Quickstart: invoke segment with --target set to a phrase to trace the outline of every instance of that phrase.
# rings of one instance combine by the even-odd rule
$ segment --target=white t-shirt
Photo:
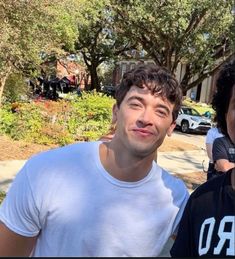
[[[217,127],[212,127],[212,128],[208,130],[206,137],[206,141],[205,142],[206,144],[210,144],[213,145],[215,139],[221,137],[225,136],[220,132],[219,131]],[[214,162],[210,160],[210,163],[212,163]],[[209,158],[209,155],[208,156]]]
[[[217,138],[225,136],[220,132],[219,132],[217,127],[212,127],[214,128],[209,129],[206,136],[206,144],[213,144],[213,143],[216,138]]]
[[[99,158],[99,142],[84,142],[44,152],[31,158],[17,175],[0,208],[0,219],[9,229],[23,236],[32,237],[38,235],[36,246],[32,256],[88,256],[92,257],[113,256],[158,256],[170,236],[177,231],[178,224],[189,195],[183,181],[174,177],[162,169],[154,162],[151,170],[145,178],[136,182],[123,182],[112,177],[103,167]]]

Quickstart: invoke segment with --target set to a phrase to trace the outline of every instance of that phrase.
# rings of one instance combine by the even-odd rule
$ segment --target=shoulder
[[[218,145],[224,145],[227,141],[226,137],[218,137],[220,138],[216,138],[213,145],[215,146]]]
[[[188,196],[188,191],[186,186],[184,182],[184,181],[177,177],[171,174],[167,171],[163,169],[162,168],[162,173],[161,178],[166,188],[172,191],[173,196],[177,198]]]
[[[206,143],[209,144],[213,143],[214,139],[216,138],[216,134],[217,130],[216,128],[210,128],[207,133],[206,138]]]
[[[216,132],[216,128],[213,127],[209,129],[207,133],[207,135],[210,135]]]
[[[205,201],[204,197],[206,196],[210,196],[214,194],[218,193],[226,177],[226,174],[221,174],[223,175],[214,178],[206,182],[201,185],[191,194],[190,199],[191,200],[198,200],[196,199],[202,198],[203,201]]]
[[[53,175],[58,173],[67,172],[72,168],[74,168],[86,162],[90,159],[93,154],[95,155],[96,150],[96,146],[100,142],[80,142],[77,143],[53,149],[48,151],[42,152],[36,155],[31,157],[26,163],[24,167],[27,174],[29,178],[41,178],[44,174],[48,177]]]
[[[78,160],[80,156],[85,155],[93,150],[95,145],[99,143],[100,142],[80,142],[72,144],[66,146],[60,147],[43,152],[37,154],[31,157],[29,161],[33,163],[35,163],[43,160],[44,162],[49,161],[55,160],[58,162],[63,161],[63,159],[71,158],[75,158],[75,156]]]

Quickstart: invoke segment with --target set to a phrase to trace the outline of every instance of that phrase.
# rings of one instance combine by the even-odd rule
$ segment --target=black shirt
[[[231,174],[232,170],[207,182],[198,187],[191,195],[185,208],[180,224],[176,240],[170,252],[173,257],[196,257],[200,256],[209,257],[216,257],[235,256],[235,190],[232,189],[231,182]]]
[[[225,137],[221,137],[214,140],[212,151],[213,156],[213,160],[214,162],[217,160],[221,159],[225,159],[229,161],[230,162],[235,162],[235,146],[228,137],[224,136]]]

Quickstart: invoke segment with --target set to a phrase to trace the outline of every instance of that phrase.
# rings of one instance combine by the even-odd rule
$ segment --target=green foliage
[[[98,92],[100,89],[100,79],[97,74],[99,66],[104,62],[108,62],[118,56],[124,53],[127,49],[131,49],[130,48],[131,39],[119,33],[118,29],[115,23],[115,17],[116,15],[109,0],[92,0],[88,1],[85,1],[80,11],[80,12],[83,17],[78,24],[78,30],[79,32],[76,43],[76,51],[81,52],[85,63],[89,71],[91,78],[91,86],[90,90],[96,89]]]
[[[78,33],[77,30],[78,17],[76,14],[79,9],[79,1],[73,0],[56,0],[50,1],[44,0],[16,1],[0,0],[0,23],[1,21],[0,34],[1,38],[0,45],[0,105],[3,90],[5,85],[5,80],[12,71],[19,71],[27,75],[37,74],[41,60],[39,53],[43,51],[64,54],[64,50],[74,50],[74,42]]]
[[[28,88],[25,79],[22,74],[18,73],[12,73],[7,79],[5,85],[5,87],[3,93],[4,98],[6,102],[10,102],[10,103],[18,101],[21,99],[21,96],[26,96],[27,94]]]
[[[78,118],[72,117],[73,126],[76,119],[78,123],[74,124],[78,126],[75,128],[71,126],[71,128],[79,138],[89,139],[92,140],[96,139],[107,132],[110,126],[111,122],[111,116],[112,106],[115,100],[106,96],[103,96],[99,93],[93,92],[95,93],[83,93],[82,101],[79,99],[72,103],[77,112],[78,113],[74,115]]]
[[[113,7],[116,11],[118,18],[118,24],[119,30],[129,36],[132,40],[136,40],[139,44],[156,63],[167,67],[174,73],[179,63],[187,63],[187,71],[181,79],[181,85],[185,92],[192,87],[197,86],[200,82],[217,69],[220,64],[224,62],[235,50],[234,46],[235,42],[234,33],[234,18],[231,12],[234,5],[234,0],[230,0],[226,1],[222,0],[213,1],[209,0],[171,0],[167,1],[145,0],[128,0],[124,1],[120,0],[113,0]]]
[[[15,127],[16,115],[17,114],[13,113],[12,114],[11,105],[5,105],[3,109],[0,109],[0,134],[4,134],[11,135],[11,133]]]
[[[5,197],[6,193],[1,191],[0,192],[0,205]]]
[[[77,97],[71,100],[62,100],[57,102],[51,101],[24,103],[5,104],[0,110],[0,134],[7,134],[12,138],[18,140],[24,140],[30,142],[42,144],[52,144],[65,145],[77,141],[97,140],[101,136],[108,132],[111,123],[113,99],[95,92],[91,93],[83,93],[82,98]]]
[[[103,63],[103,64],[99,66],[98,73],[100,80],[101,83],[102,81],[102,85],[112,85],[113,81],[113,73],[115,66],[114,62],[107,62]]]

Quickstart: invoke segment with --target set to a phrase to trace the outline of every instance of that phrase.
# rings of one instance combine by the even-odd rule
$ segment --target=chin
[[[143,144],[142,146],[133,146],[133,150],[135,154],[141,157],[144,157],[149,155],[153,153],[153,151],[154,153],[156,149],[152,147],[146,147],[145,145],[145,148]]]

